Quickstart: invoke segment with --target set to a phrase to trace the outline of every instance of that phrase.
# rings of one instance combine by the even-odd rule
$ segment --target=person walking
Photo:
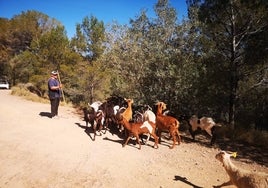
[[[52,71],[51,74],[51,76],[48,81],[48,91],[51,107],[51,118],[58,118],[58,109],[60,101],[61,95],[61,89],[62,85],[60,83],[58,79],[58,72],[56,71]]]

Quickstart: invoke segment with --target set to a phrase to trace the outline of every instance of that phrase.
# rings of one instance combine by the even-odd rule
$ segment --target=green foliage
[[[232,125],[233,129],[238,116],[240,116],[238,109],[239,105],[239,98],[242,96],[240,92],[241,90],[241,81],[247,77],[248,77],[248,71],[255,75],[254,70],[261,68],[257,72],[266,68],[263,65],[263,59],[267,59],[266,54],[255,53],[254,67],[251,67],[251,71],[247,68],[250,63],[246,57],[251,53],[246,53],[246,47],[254,43],[252,39],[262,35],[267,25],[267,4],[262,1],[217,1],[205,0],[207,1],[194,1],[194,3],[190,4],[198,9],[198,19],[203,23],[200,30],[207,39],[208,40],[213,40],[215,49],[213,50],[211,55],[206,57],[204,61],[209,62],[212,60],[216,62],[220,62],[219,68],[215,67],[209,67],[216,73],[222,70],[226,73],[222,74],[225,79],[216,80],[210,83],[217,85],[219,84],[214,84],[218,81],[224,81],[221,89],[226,90],[222,92],[224,98],[228,100],[228,106],[229,110],[228,115],[228,120]],[[260,41],[254,40],[258,45],[255,46],[261,47],[260,50],[263,51],[262,47],[268,41],[265,41],[265,37],[262,37]],[[251,87],[249,84],[245,87]],[[196,19],[196,15],[192,17]]]
[[[92,16],[90,18],[86,16],[83,20],[81,24],[77,24],[76,28],[77,36],[72,38],[72,43],[74,46],[74,50],[78,52],[82,56],[84,56],[87,60],[91,61],[95,61],[96,60],[103,54],[104,50],[105,34],[105,30],[103,21],[99,21],[96,17]]]

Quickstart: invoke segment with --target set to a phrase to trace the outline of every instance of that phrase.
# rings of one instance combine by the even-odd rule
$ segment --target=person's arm
[[[51,86],[50,89],[53,90],[57,90],[61,88],[62,87],[61,84],[57,86]]]

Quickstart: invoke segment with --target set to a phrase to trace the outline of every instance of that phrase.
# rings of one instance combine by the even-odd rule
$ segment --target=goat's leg
[[[98,122],[94,121],[92,127],[94,135],[93,139],[91,140],[95,141],[97,128],[97,123]]]
[[[147,137],[145,143],[142,138],[142,141],[145,145],[146,143],[147,145],[148,140],[149,142],[150,137],[150,133],[145,134]]]
[[[180,145],[181,141],[181,137],[178,129],[176,129],[176,133],[178,137],[178,145]]]
[[[103,128],[102,124],[100,123],[98,123],[98,132],[101,134],[99,136],[103,135],[102,134],[102,132],[101,132]]]
[[[212,136],[210,144],[212,147],[214,145],[218,135],[216,131],[216,127],[214,125],[211,130],[212,132]]]
[[[152,132],[149,137],[152,136],[154,138],[155,142],[154,146],[153,147],[157,149],[158,149],[158,139],[157,135],[153,132]]]
[[[123,147],[125,147],[125,144],[126,146],[129,141],[131,137],[132,136],[128,136],[125,142],[122,146]]]
[[[147,138],[146,143],[148,142],[151,136],[150,134],[147,134]],[[154,134],[155,134],[155,133],[154,132]]]
[[[170,146],[170,149],[173,149],[176,143],[176,132],[171,130],[170,131],[170,135],[172,136],[173,142],[172,146]]]
[[[147,141],[144,141],[144,137],[143,139],[144,134],[140,134],[142,135],[139,135],[141,140],[141,144],[144,145],[145,145]]]
[[[94,134],[93,141],[95,141],[96,135],[96,127],[97,126],[93,125],[93,132]]]
[[[138,147],[139,151],[141,149],[141,145],[140,140],[138,135],[135,135],[136,139],[136,141],[139,145],[139,149]]]
[[[104,129],[104,134],[106,134],[106,132],[108,128],[108,127],[105,126],[105,119],[102,117],[100,121],[101,129],[101,130]]]
[[[218,137],[214,134],[213,133],[211,140],[210,145],[213,146],[216,140],[216,137]]]
[[[102,126],[101,130],[102,128],[104,130],[103,134],[106,134],[107,128],[108,127],[105,127],[102,123],[101,127]]]
[[[157,130],[157,135],[159,138],[159,145],[161,142],[161,133],[162,131],[161,130]]]
[[[103,123],[104,127],[107,129],[109,129],[109,124],[107,119],[106,117]]]
[[[207,128],[204,130],[212,137],[211,127]]]
[[[189,129],[189,131],[192,137],[192,138],[194,142],[195,138],[196,132],[192,130],[191,126]]]

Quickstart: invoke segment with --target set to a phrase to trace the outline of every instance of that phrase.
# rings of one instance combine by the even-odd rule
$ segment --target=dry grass
[[[11,94],[14,95],[19,96],[27,100],[33,101],[36,102],[45,103],[49,103],[49,100],[44,98],[42,98],[35,94],[31,92],[27,89],[25,85],[21,84],[20,85],[12,87],[11,90]]]
[[[235,140],[245,142],[251,145],[262,147],[267,147],[268,133],[267,131],[261,131],[253,129],[247,130],[249,129],[237,129],[235,135]]]
[[[44,103],[50,103],[49,99],[48,98],[44,98],[40,97],[36,94],[31,92],[27,89],[27,85],[23,84],[19,84],[18,86],[15,86],[11,88],[11,94],[17,96],[19,96],[27,100],[35,102]],[[72,104],[68,103],[61,102],[60,105],[68,106],[72,106]]]

